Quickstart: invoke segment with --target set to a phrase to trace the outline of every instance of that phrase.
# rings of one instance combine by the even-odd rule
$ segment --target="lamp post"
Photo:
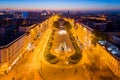
[[[75,80],[79,80],[77,78],[77,74],[78,72],[76,64],[75,65],[75,70],[74,74]]]

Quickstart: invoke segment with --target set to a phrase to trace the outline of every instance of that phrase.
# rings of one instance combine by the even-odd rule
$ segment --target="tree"
[[[70,30],[72,27],[73,26],[69,23],[71,22],[66,21],[65,20],[64,25],[67,30]]]
[[[59,22],[58,21],[54,21],[53,24],[53,25],[55,28],[59,28]]]
[[[69,63],[75,64],[79,62],[81,60],[82,56],[79,52],[79,54],[77,53],[76,53],[72,55],[68,58]]]
[[[56,56],[52,55],[54,54],[49,53],[47,54],[46,55],[48,61],[56,58]]]
[[[106,35],[101,32],[97,30],[94,30],[92,33],[93,37],[92,35],[92,44],[95,45],[96,45],[97,42],[101,40],[106,40],[107,39],[107,35]]]
[[[59,62],[59,59],[54,55],[50,53],[47,53],[45,57],[45,58],[48,62],[52,64],[57,64],[55,63]]]

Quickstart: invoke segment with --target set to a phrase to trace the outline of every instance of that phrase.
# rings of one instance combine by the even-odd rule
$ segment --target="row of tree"
[[[96,45],[97,42],[101,40],[106,40],[107,39],[107,35],[97,30],[94,30],[92,33],[92,41],[91,41],[93,45]]]
[[[65,21],[64,21],[63,25],[66,30],[70,30],[72,27],[70,23],[71,22]],[[53,24],[54,27],[59,29],[60,27],[60,22],[58,21],[54,21]]]

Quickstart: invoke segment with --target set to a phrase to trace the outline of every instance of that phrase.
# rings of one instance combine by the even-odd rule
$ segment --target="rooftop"
[[[120,59],[120,51],[117,46],[116,46],[110,42],[109,42],[105,40],[101,41],[98,41],[98,42],[100,45],[105,47],[107,51],[113,55],[118,59]]]
[[[80,24],[89,30],[92,31],[93,31],[93,29],[82,23]]]
[[[12,24],[10,25],[8,25],[0,26],[0,28],[12,28],[16,26]]]
[[[0,48],[3,46],[5,46],[9,44],[24,34],[25,33],[15,33],[17,34],[13,34],[9,36],[3,37],[5,38],[0,39]]]
[[[24,24],[26,25],[21,25],[21,27],[29,27],[31,29],[35,27],[36,26],[38,25],[36,24]]]
[[[22,24],[21,27],[29,27],[34,24]]]

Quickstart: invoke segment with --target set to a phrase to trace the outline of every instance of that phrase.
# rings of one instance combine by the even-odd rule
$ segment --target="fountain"
[[[63,43],[60,43],[59,47],[56,49],[53,50],[57,53],[67,53],[71,52],[71,49],[67,46],[65,42],[61,42]]]

